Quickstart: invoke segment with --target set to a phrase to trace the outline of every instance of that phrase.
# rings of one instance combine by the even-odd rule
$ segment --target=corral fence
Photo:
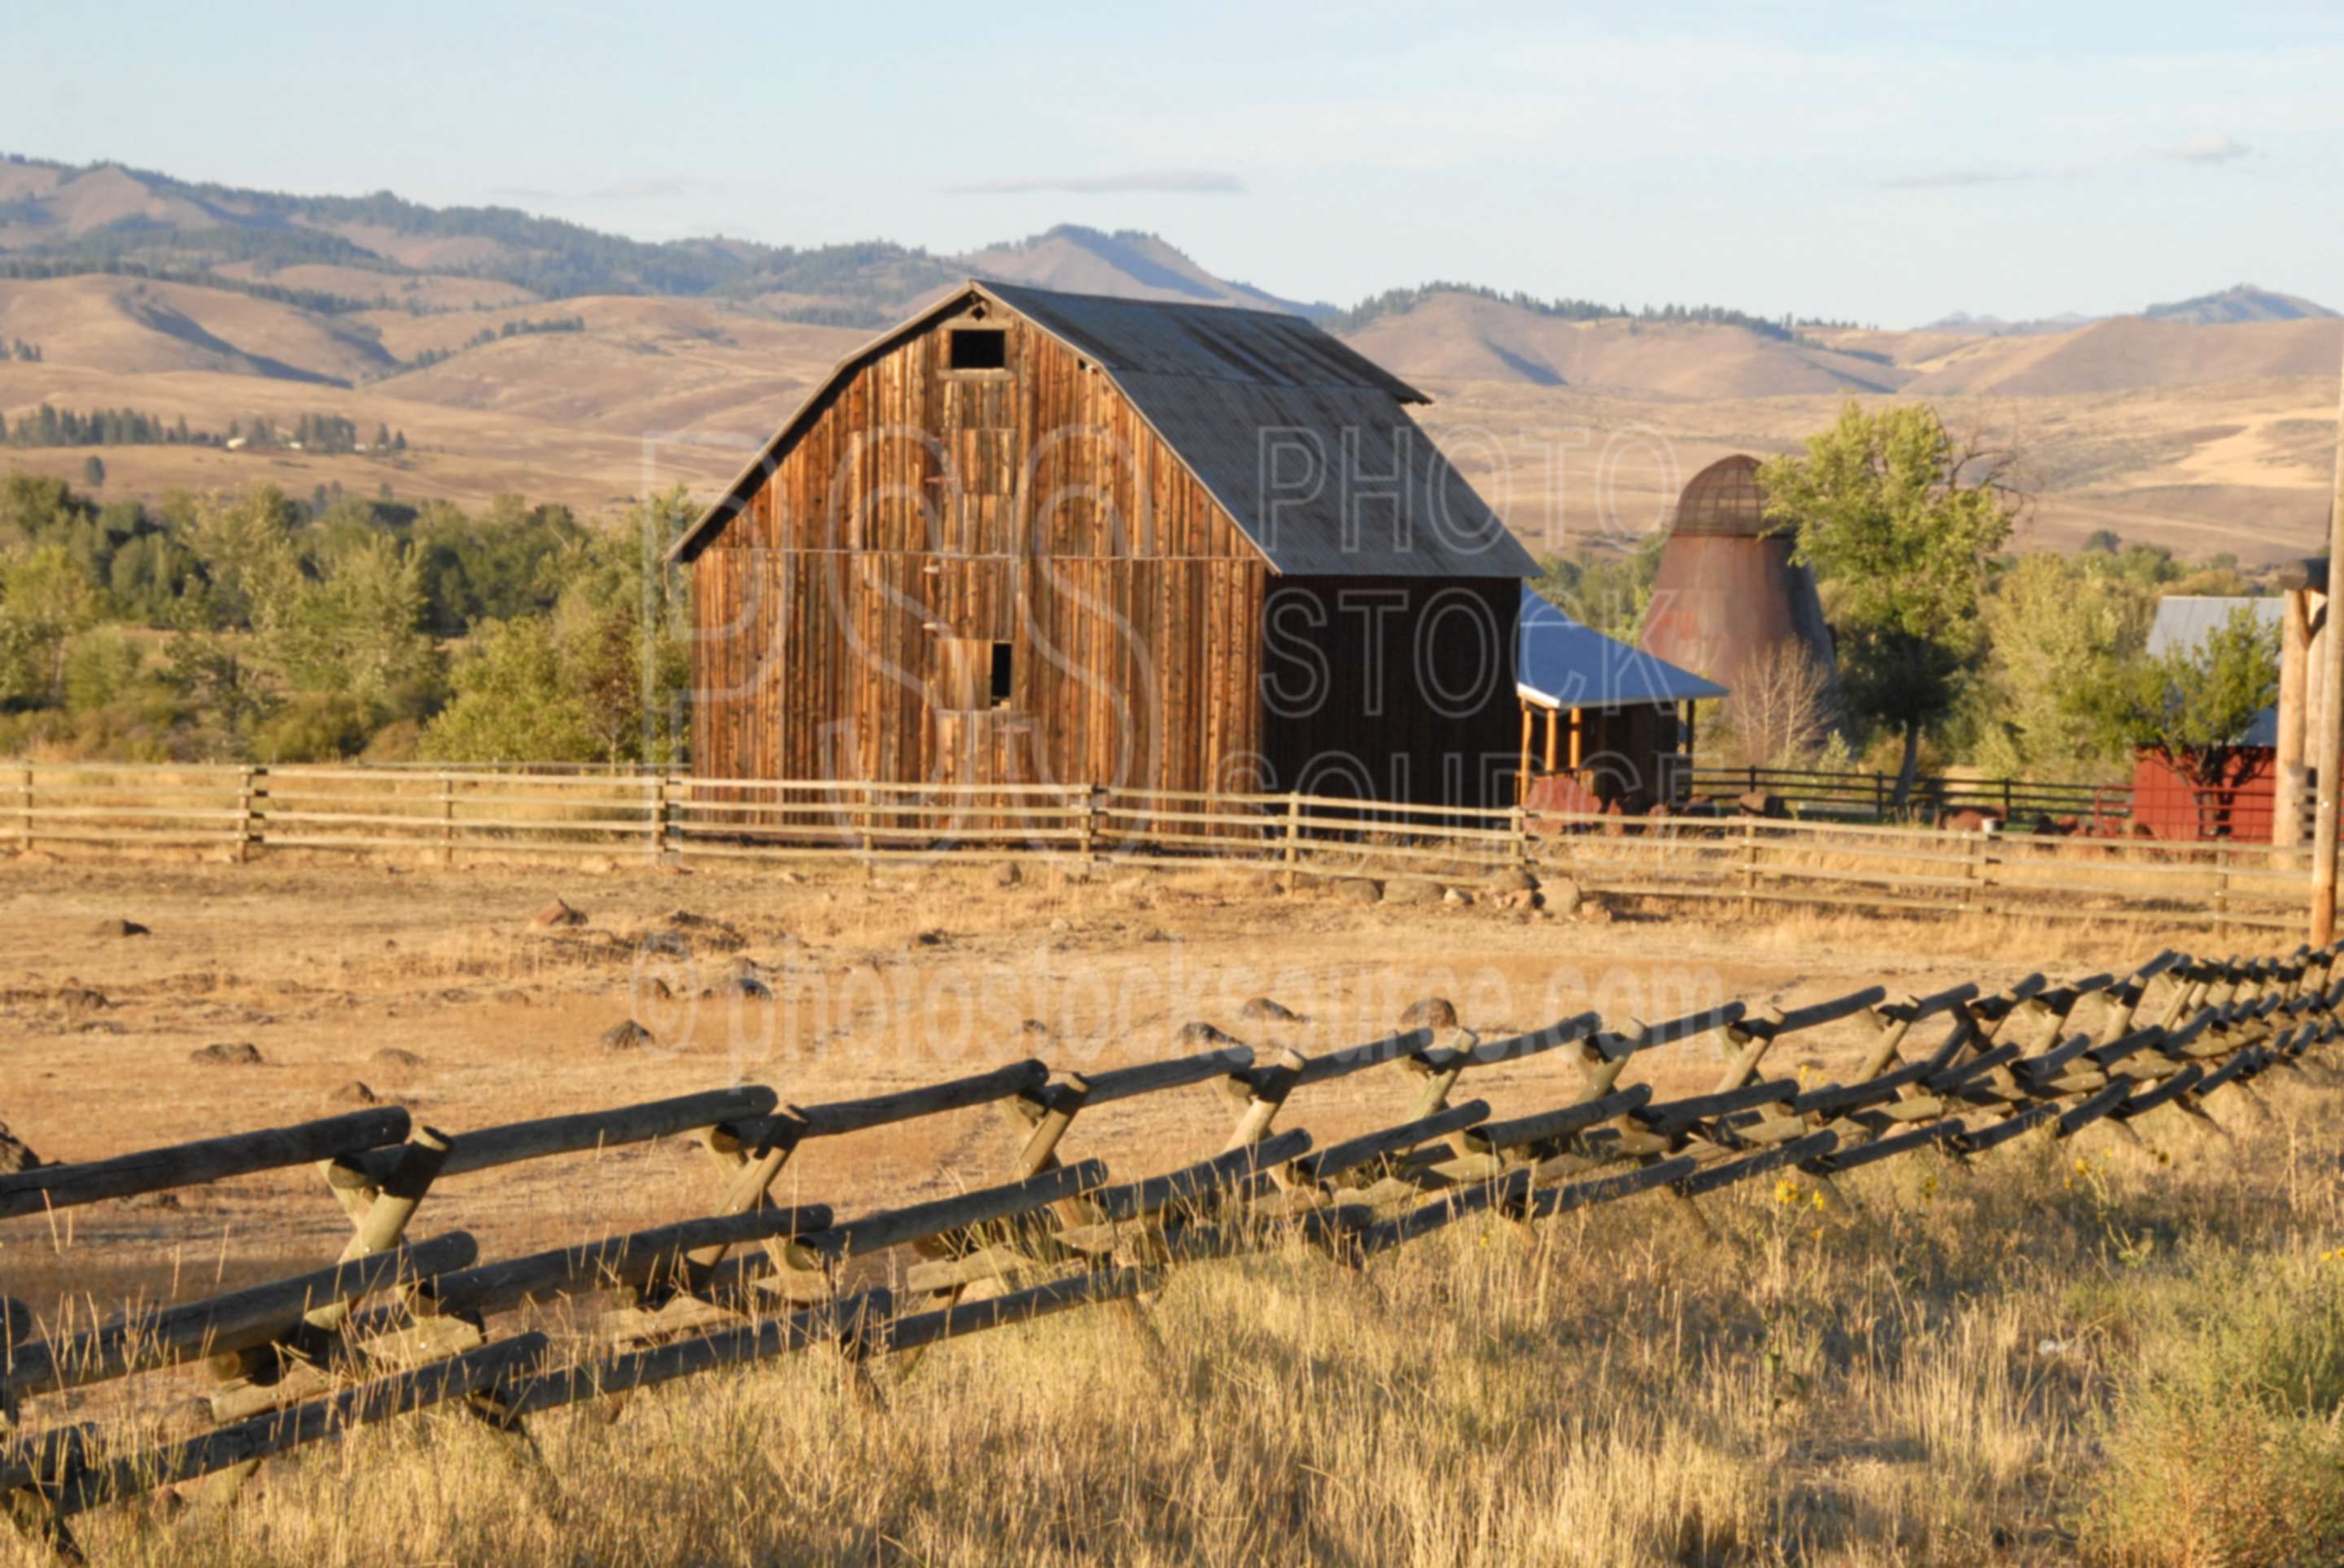
[[[1734,1001],[1662,1022],[1575,1014],[1528,1033],[1485,1040],[1428,998],[1425,1026],[1314,1057],[1220,1040],[1203,1053],[1100,1071],[1055,1072],[1039,1060],[868,1098],[797,1104],[765,1085],[742,1084],[636,1105],[451,1133],[416,1123],[396,1107],[0,1175],[0,1218],[44,1228],[72,1207],[312,1164],[351,1228],[338,1257],[312,1271],[203,1299],[138,1302],[112,1319],[0,1301],[0,1514],[64,1554],[77,1553],[73,1519],[106,1503],[201,1482],[201,1501],[226,1503],[262,1462],[369,1424],[442,1405],[516,1440],[516,1458],[541,1464],[528,1423],[564,1406],[598,1402],[611,1417],[641,1391],[727,1366],[815,1351],[843,1358],[858,1389],[907,1374],[928,1348],[1072,1308],[1116,1302],[1144,1348],[1156,1343],[1146,1309],[1171,1274],[1268,1248],[1300,1245],[1359,1271],[1379,1254],[1484,1213],[1519,1226],[1649,1192],[1714,1234],[1736,1211],[1702,1200],[1771,1176],[1776,1196],[1854,1215],[1865,1196],[1844,1182],[1864,1167],[1904,1154],[1965,1164],[2030,1134],[2049,1144],[2099,1128],[2128,1141],[2198,1130],[2228,1139],[2209,1101],[2266,1115],[2256,1084],[2296,1073],[2339,1035],[2338,949],[2278,958],[2206,960],[2167,950],[2128,972],[1894,997],[1880,985],[1791,1010]],[[689,1133],[705,1149],[713,1181],[680,1221],[490,1261],[462,1230],[414,1240],[415,1219],[443,1188],[528,1161],[579,1155]],[[773,1196],[833,1138],[991,1104],[1010,1111],[1002,1179],[937,1200],[853,1215]],[[1121,1100],[1218,1086],[1231,1119],[1219,1148],[1186,1165],[1133,1176],[1069,1145],[1086,1111]],[[1312,1088],[1365,1072],[1396,1091],[1392,1121],[1329,1144],[1278,1122]],[[1459,1095],[1482,1069],[1552,1053],[1578,1067],[1576,1089],[1558,1103],[1497,1110]],[[200,1367],[211,1390],[177,1424],[87,1419],[76,1391],[123,1382],[121,1409],[164,1392],[152,1379]],[[1659,1047],[1713,1037],[1723,1067],[1704,1092],[1664,1099],[1628,1072]],[[1804,1048],[1852,1045],[1855,1068],[1839,1082],[1763,1075],[1769,1052],[1793,1037]],[[522,1307],[598,1309],[561,1338],[509,1322]]]
[[[1773,797],[1803,818],[1867,822],[1937,822],[1964,810],[1993,813],[2007,823],[2072,822],[2087,833],[2119,833],[2137,820],[2190,821],[2198,839],[2271,839],[2274,815],[2288,809],[2280,784],[2198,786],[2169,771],[2162,783],[2146,791],[2128,782],[2097,784],[1938,777],[1918,777],[1904,806],[1894,804],[1894,776],[1870,769],[1835,770],[1759,767],[1715,768],[1699,766],[1679,770],[1674,786],[1680,794],[1731,801],[1747,793]],[[2307,781],[2291,801],[2296,822],[2309,824],[2316,806],[2316,794]]]
[[[1066,866],[1221,867],[1300,879],[1362,878],[1418,887],[1470,885],[1516,869],[1571,877],[1583,891],[1750,912],[1763,905],[2154,922],[2279,930],[2300,923],[2311,851],[2236,842],[2187,843],[1726,816],[1643,819],[1382,802],[1299,793],[1184,792],[1047,784],[955,785],[700,779],[683,771],[93,765],[0,762],[0,845],[110,851],[177,849],[229,859],[324,852],[452,865],[485,858],[583,858],[612,862],[753,865],[849,859],[863,864],[1041,859]]]
[[[2024,780],[1919,777],[1902,809],[1894,805],[1895,777],[1874,770],[1831,770],[1764,767],[1715,768],[1694,766],[1680,772],[1682,792],[1728,800],[1746,793],[1769,794],[1804,814],[1884,823],[1899,817],[1929,822],[1963,810],[1992,811],[2009,822],[2042,817],[2075,819],[2085,824],[2122,824],[2132,816],[2134,791],[2131,784],[2080,784]]]

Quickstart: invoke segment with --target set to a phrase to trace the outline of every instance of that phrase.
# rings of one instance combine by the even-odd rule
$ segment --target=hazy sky
[[[1704,302],[1911,326],[1956,308],[2010,317],[2127,309],[2249,280],[2344,307],[2344,6],[2328,4],[1626,5],[697,5],[668,13],[429,2],[392,6],[15,6],[0,35],[19,61],[0,100],[0,149],[77,161],[109,158],[197,178],[308,192],[394,191],[429,203],[502,203],[650,238],[719,232],[794,245],[882,236],[949,252],[1067,222],[1159,231],[1213,271],[1291,296],[1344,302],[1435,276],[1628,303]]]

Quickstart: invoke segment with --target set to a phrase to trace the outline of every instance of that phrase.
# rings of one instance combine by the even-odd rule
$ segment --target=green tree
[[[1971,759],[1999,778],[2080,780],[2105,773],[2126,752],[2128,739],[2108,720],[2111,698],[2140,657],[2156,604],[2156,590],[2115,569],[2111,554],[2100,550],[2072,558],[2047,552],[2031,552],[1998,565],[1981,615],[1988,653],[1965,696]]]
[[[275,486],[254,486],[234,496],[211,495],[179,500],[185,520],[181,531],[205,580],[200,610],[210,625],[225,628],[249,628],[269,613],[269,606],[295,591],[301,569],[292,537],[296,518],[294,506]]]
[[[52,705],[63,699],[67,645],[75,636],[96,623],[99,608],[97,595],[63,545],[49,543],[0,564],[0,634],[5,639],[5,674],[0,674],[0,699],[35,705]]]
[[[83,467],[83,482],[92,489],[102,488],[106,482],[106,473],[105,465],[98,456],[92,454],[85,461]]]
[[[413,551],[389,537],[375,535],[341,548],[320,579],[295,575],[262,604],[258,629],[267,659],[290,689],[302,692],[336,694],[387,714],[415,691],[435,685],[441,660],[436,644],[420,630],[423,607],[419,565]]]
[[[248,656],[246,638],[201,625],[184,628],[167,644],[165,680],[198,719],[195,749],[204,756],[228,760],[248,757],[253,729],[273,711],[277,702],[262,672]]]
[[[1536,589],[1577,622],[1632,645],[1638,640],[1652,594],[1665,537],[1656,537],[1626,555],[1588,548],[1547,558]]]
[[[137,678],[143,662],[138,646],[116,626],[97,626],[73,638],[66,650],[62,680],[66,707],[78,712],[108,707],[128,691]]]
[[[1932,408],[1914,404],[1867,414],[1850,400],[1834,427],[1810,438],[1805,452],[1773,458],[1760,471],[1770,520],[1796,531],[1796,557],[1814,567],[1836,634],[1843,696],[1854,712],[1901,735],[1904,749],[1894,799],[1900,806],[1910,797],[1924,731],[1947,716],[1985,648],[1979,617],[1988,559],[2008,538],[2017,508],[2003,479],[2006,465],[1976,449],[1960,448]]]
[[[453,672],[454,699],[422,734],[423,755],[443,760],[669,760],[681,752],[678,727],[670,723],[690,678],[687,606],[667,591],[662,553],[692,513],[680,487],[638,506],[618,529],[577,538],[550,567],[561,587],[551,613],[490,623]]]
[[[2228,749],[2243,739],[2262,711],[2276,700],[2278,686],[2278,636],[2277,627],[2241,605],[2195,647],[2170,648],[2160,658],[2137,661],[2110,694],[2109,720],[2131,743],[2157,751],[2194,783],[2202,787],[2218,782]]]
[[[582,761],[595,759],[594,739],[577,693],[567,689],[550,620],[533,618],[489,624],[453,668],[453,699],[424,730],[419,749],[424,758],[447,761]]]

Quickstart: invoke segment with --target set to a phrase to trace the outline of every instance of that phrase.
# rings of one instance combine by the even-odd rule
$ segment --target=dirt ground
[[[74,1161],[336,1113],[375,1095],[449,1132],[761,1081],[798,1105],[871,1094],[1038,1057],[1061,1071],[1190,1054],[1181,1026],[1205,1020],[1256,1049],[1319,1051],[1389,1034],[1409,1001],[1441,994],[1485,1040],[1581,1011],[1659,1021],[1734,999],[1793,1006],[1881,982],[1895,992],[2125,968],[2177,940],[2137,927],[1925,923],[1844,916],[1713,924],[1623,909],[1609,921],[1527,915],[1490,906],[1358,906],[1227,877],[1131,872],[1078,881],[1042,870],[1004,888],[989,869],[797,874],[94,863],[21,858],[0,866],[0,1118],[46,1161]],[[59,1289],[105,1303],[140,1288],[184,1294],[333,1256],[348,1224],[315,1171],[300,1170],[0,1223],[0,1289],[39,1304]],[[718,1191],[714,1169],[687,1139],[452,1177],[430,1196],[411,1234],[470,1229],[490,1258],[708,1211]],[[776,1188],[848,1213],[999,1180],[1017,1137],[998,1107],[807,1145]],[[1076,1122],[1065,1153],[1105,1156],[1119,1180],[1166,1170],[1218,1151],[1234,1108],[1210,1084],[1105,1106]],[[1326,1141],[1404,1117],[1415,1089],[1396,1067],[1298,1091],[1279,1122]],[[1560,1053],[1469,1075],[1456,1098],[1486,1097],[1499,1116],[1524,1114],[1570,1097],[1576,1070]],[[1682,1091],[1715,1074],[1713,1035],[1647,1053],[1629,1075]],[[1861,1043],[1852,1022],[1787,1041],[1768,1070],[1832,1070]],[[653,1039],[636,1050],[606,1047],[604,1032],[632,1017]],[[584,915],[583,924],[541,927],[531,918],[558,896]],[[213,1044],[256,1047],[258,1064],[191,1060]],[[1258,996],[1299,1015],[1289,1022],[1248,1015]],[[771,998],[740,993],[744,960]]]

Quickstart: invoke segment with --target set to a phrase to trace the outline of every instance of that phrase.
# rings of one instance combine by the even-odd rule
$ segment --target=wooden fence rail
[[[865,866],[1023,859],[1066,867],[1228,868],[1278,875],[1289,892],[1305,878],[1466,886],[1523,869],[1571,879],[1584,892],[1749,915],[1764,906],[2132,922],[2278,931],[2300,921],[2310,851],[2230,842],[2192,844],[1755,818],[1631,819],[1357,801],[1298,794],[1206,794],[1035,785],[953,786],[701,779],[683,773],[233,768],[18,763],[15,808],[0,809],[0,840],[22,850],[72,844],[87,852],[195,849],[231,859],[328,853],[450,864],[474,858],[592,858],[611,865],[847,860]]]
[[[2167,951],[2128,971],[1896,997],[1877,985],[1792,1010],[1733,1002],[1657,1023],[1581,1015],[1487,1042],[1469,1028],[1411,1030],[1315,1056],[1232,1048],[1103,1071],[1059,1074],[1036,1060],[857,1100],[796,1104],[757,1084],[449,1135],[386,1110],[0,1177],[0,1199],[15,1215],[317,1161],[354,1228],[341,1258],[316,1271],[192,1302],[143,1305],[100,1324],[0,1301],[0,1512],[66,1554],[78,1513],[157,1486],[204,1480],[207,1498],[224,1502],[263,1460],[384,1420],[452,1402],[509,1434],[542,1413],[755,1361],[827,1347],[865,1376],[882,1362],[904,1376],[930,1347],[1039,1316],[1112,1302],[1145,1326],[1145,1301],[1178,1268],[1288,1243],[1315,1248],[1351,1267],[1479,1214],[1521,1224],[1653,1191],[1707,1228],[1719,1219],[1695,1201],[1781,1172],[1846,1208],[1859,1201],[1838,1183],[1880,1160],[1930,1152],[1959,1163],[2031,1133],[2059,1141],[2104,1126],[2130,1140],[2160,1111],[2179,1129],[2209,1125],[2212,1095],[2239,1096],[2344,1034],[2339,951],[2299,950],[2282,958],[2208,960]],[[694,1129],[716,1169],[717,1196],[695,1218],[487,1262],[463,1231],[409,1244],[403,1231],[440,1180]],[[935,1200],[842,1217],[825,1204],[776,1205],[769,1190],[787,1161],[823,1140],[991,1104],[1014,1111],[1007,1179]],[[1170,1170],[1115,1179],[1104,1159],[1059,1157],[1086,1106],[1217,1083],[1234,1117],[1221,1150]],[[211,1367],[210,1431],[157,1445],[132,1430],[42,1416],[67,1389],[199,1362]],[[1412,1089],[1390,1122],[1322,1147],[1302,1128],[1273,1131],[1297,1092],[1358,1074],[1395,1070]],[[1578,1067],[1574,1096],[1498,1117],[1488,1100],[1452,1101],[1469,1072],[1555,1051]],[[1621,1075],[1660,1045],[1715,1035],[1725,1065],[1702,1091],[1665,1100]],[[617,1300],[580,1346],[498,1329],[500,1313],[599,1296]],[[1761,1076],[1779,1042],[1836,1031],[1858,1066],[1836,1083]],[[1945,1036],[1915,1050],[1913,1032],[1934,1022]]]

